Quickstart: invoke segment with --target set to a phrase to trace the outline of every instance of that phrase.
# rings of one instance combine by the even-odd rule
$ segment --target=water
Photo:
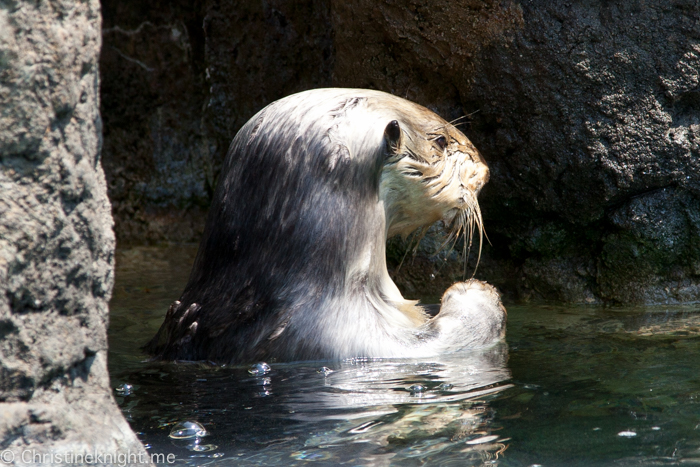
[[[326,362],[263,365],[232,367],[197,364],[147,364],[137,349],[155,333],[171,301],[179,297],[197,249],[190,247],[142,248],[118,251],[115,293],[111,303],[110,368],[115,396],[130,424],[152,453],[173,454],[176,465],[267,465],[609,466],[700,465],[700,306],[614,309],[554,306],[509,306],[508,343],[484,352],[467,352],[438,359]]]

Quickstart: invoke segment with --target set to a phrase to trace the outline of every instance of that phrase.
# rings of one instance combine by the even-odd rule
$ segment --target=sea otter
[[[431,318],[417,301],[405,300],[387,272],[385,250],[387,237],[407,234],[442,219],[457,233],[471,234],[475,224],[481,232],[481,216],[476,196],[489,178],[488,168],[478,151],[460,131],[427,108],[380,91],[351,89],[316,89],[292,95],[268,105],[246,123],[233,140],[220,175],[202,239],[188,283],[180,299],[170,306],[160,330],[145,349],[160,360],[206,360],[222,363],[343,359],[354,357],[427,357],[464,348],[489,345],[505,337],[506,312],[494,287],[476,280],[456,283],[445,292],[439,314]]]

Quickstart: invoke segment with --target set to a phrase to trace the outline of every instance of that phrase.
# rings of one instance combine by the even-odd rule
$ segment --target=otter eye
[[[444,150],[447,146],[447,140],[444,136],[440,136],[434,140],[435,142],[441,150]]]
[[[394,120],[389,123],[385,129],[385,136],[388,140],[391,145],[397,145],[401,137],[401,130],[399,122],[396,120]]]

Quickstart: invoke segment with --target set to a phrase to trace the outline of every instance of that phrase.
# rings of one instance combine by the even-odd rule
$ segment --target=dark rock
[[[492,182],[484,192],[483,209],[489,226],[510,243],[510,260],[523,265],[521,271],[527,283],[556,287],[563,277],[578,277],[562,294],[543,292],[539,296],[589,302],[592,296],[604,301],[660,303],[698,300],[699,278],[688,260],[698,255],[699,244],[689,241],[689,218],[697,215],[695,199],[700,181],[699,143],[700,109],[697,105],[700,46],[700,9],[659,2],[649,4],[569,3],[530,2],[522,4],[524,25],[512,43],[484,49],[475,85],[465,100],[483,107],[475,117],[470,135],[492,164]],[[544,243],[522,248],[544,230],[549,232]]]
[[[100,65],[102,73],[102,111],[105,122],[104,158],[118,241],[126,243],[169,241],[198,241],[203,229],[204,217],[221,163],[235,133],[253,114],[272,101],[298,91],[330,85],[331,35],[328,4],[322,1],[285,2],[211,1],[206,2],[180,1],[129,2],[106,0],[103,4],[104,27],[103,34],[104,45]]]
[[[103,45],[100,61],[102,82],[101,107],[104,123],[104,138],[103,158],[114,216],[119,220],[119,240],[126,243],[155,241],[165,238],[175,241],[187,241],[202,234],[200,227],[214,181],[212,156],[216,149],[216,142],[210,139],[202,127],[202,114],[206,93],[202,15],[194,2],[103,2]]]
[[[145,451],[123,417],[112,396],[107,369],[107,345],[108,303],[113,285],[114,257],[114,238],[104,176],[99,160],[101,142],[101,122],[98,110],[98,59],[100,43],[99,2],[93,2],[54,1],[0,3],[0,145],[0,413],[0,447],[3,451],[2,462],[7,462],[11,453],[16,464],[59,463],[50,454],[134,453],[147,460]]]

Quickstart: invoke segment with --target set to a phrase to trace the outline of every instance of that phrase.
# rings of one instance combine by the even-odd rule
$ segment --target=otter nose
[[[463,187],[477,194],[489,179],[489,169],[485,164],[479,161],[475,161],[467,156],[460,165],[460,180]]]
[[[477,195],[483,187],[488,181],[490,177],[490,172],[488,168],[485,164],[477,164],[480,166],[476,170],[475,174],[471,175],[475,182],[474,190]]]

